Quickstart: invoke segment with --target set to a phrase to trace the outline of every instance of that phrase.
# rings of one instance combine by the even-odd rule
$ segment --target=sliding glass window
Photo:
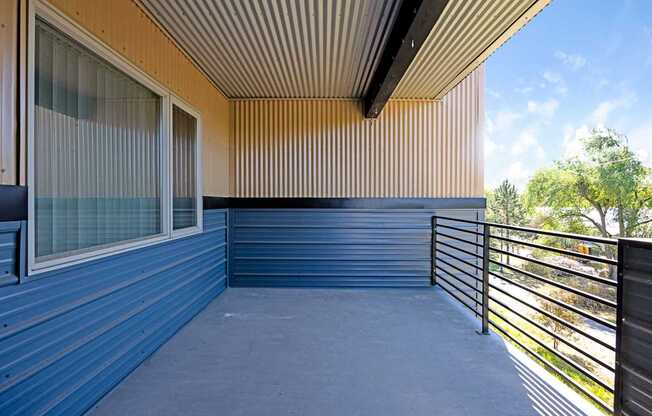
[[[173,105],[172,129],[173,135],[172,139],[173,143],[172,152],[173,177],[172,181],[173,187],[173,229],[178,230],[197,226],[197,180],[196,175],[197,119],[177,106]]]
[[[162,162],[165,152],[162,137],[162,98],[79,43],[37,18],[35,24],[33,138],[33,187],[34,255],[36,264],[79,255],[100,249],[147,239],[164,233],[162,194],[165,184]],[[182,196],[195,197],[188,192]]]

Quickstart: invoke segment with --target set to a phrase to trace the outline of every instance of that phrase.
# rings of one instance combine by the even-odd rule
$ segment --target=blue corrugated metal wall
[[[480,210],[336,209],[231,209],[230,286],[357,287],[401,287],[430,285],[431,216],[436,212],[442,215],[451,215],[461,218],[476,219]]]
[[[226,288],[227,210],[211,210],[204,213],[204,233],[132,251],[45,274],[23,284],[0,287],[0,415],[75,415],[83,413],[212,300]]]

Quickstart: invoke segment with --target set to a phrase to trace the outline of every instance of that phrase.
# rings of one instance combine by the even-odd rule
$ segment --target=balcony
[[[230,288],[218,298],[94,407],[91,415],[287,415],[475,415],[498,416],[557,415],[572,416],[599,414],[596,409],[494,333],[488,336],[478,334],[478,320],[439,287],[410,289],[342,289]]]

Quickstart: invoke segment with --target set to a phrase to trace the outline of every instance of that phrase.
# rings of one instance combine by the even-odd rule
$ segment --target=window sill
[[[129,243],[123,244],[69,257],[37,263],[34,267],[29,270],[28,274],[23,281],[25,282],[33,280],[40,277],[46,273],[79,265],[113,256],[175,240],[200,234],[204,231],[198,227],[193,227],[174,232],[170,235],[161,235]]]

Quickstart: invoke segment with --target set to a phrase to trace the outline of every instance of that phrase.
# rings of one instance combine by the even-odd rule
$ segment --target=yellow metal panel
[[[50,3],[109,46],[190,104],[200,112],[202,117],[203,143],[204,195],[225,196],[230,195],[229,186],[229,102],[199,70],[140,8],[136,3],[130,0],[50,0]]]
[[[478,197],[483,195],[483,171],[482,134],[484,73],[481,67],[468,77],[439,102],[400,100],[390,101],[379,118],[374,120],[363,118],[359,102],[350,100],[234,100],[233,138],[235,194],[240,197]]]
[[[0,184],[17,185],[17,144],[16,115],[17,71],[18,65],[17,42],[18,0],[1,0],[0,5]]]
[[[392,95],[393,98],[415,98],[438,99],[442,97],[477,67],[548,4],[551,0],[498,0],[484,1],[450,0],[443,13],[433,28],[426,41]]]

